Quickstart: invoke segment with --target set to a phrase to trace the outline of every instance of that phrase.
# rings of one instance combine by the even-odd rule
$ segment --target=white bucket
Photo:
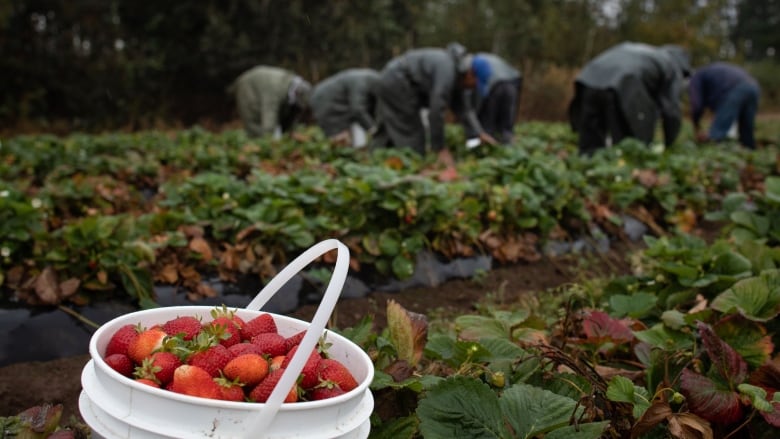
[[[373,363],[361,348],[338,334],[328,331],[325,339],[330,344],[328,354],[343,363],[360,384],[351,391],[330,399],[282,404],[283,400],[300,373],[308,356],[299,353],[311,352],[322,335],[346,279],[350,255],[346,246],[337,240],[326,240],[315,245],[294,260],[269,282],[246,309],[238,309],[235,314],[247,321],[262,313],[259,309],[295,274],[327,251],[338,249],[338,255],[334,271],[321,303],[311,323],[280,315],[273,315],[280,334],[290,336],[304,329],[308,329],[280,381],[266,403],[255,403],[212,400],[180,394],[138,383],[118,373],[105,363],[102,356],[112,334],[124,325],[140,323],[145,326],[161,323],[181,315],[201,316],[208,321],[213,306],[181,306],[139,311],[121,316],[102,325],[91,338],[89,349],[92,358],[82,370],[82,391],[79,402],[80,412],[95,436],[108,439],[123,438],[336,438],[367,438],[370,431],[369,418],[373,410],[374,402],[369,387],[374,375]]]

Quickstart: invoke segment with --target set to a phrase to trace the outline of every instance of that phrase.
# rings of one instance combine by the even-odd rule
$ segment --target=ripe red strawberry
[[[247,386],[254,386],[264,379],[268,373],[269,365],[267,360],[261,356],[256,354],[245,354],[234,358],[226,364],[222,371],[228,379],[237,381]]]
[[[250,342],[242,342],[231,346],[227,349],[236,357],[240,355],[251,353],[255,354],[262,355],[262,351],[260,350],[258,346]]]
[[[210,373],[200,367],[185,364],[179,367],[175,370],[173,380],[170,386],[171,391],[188,395],[214,399],[221,399],[222,393],[219,384],[216,383]]]
[[[170,320],[162,325],[162,329],[170,336],[175,336],[181,333],[184,340],[191,340],[200,332],[202,325],[199,319],[192,316],[181,316]]]
[[[219,339],[220,344],[229,347],[242,341],[241,328],[236,324],[232,318],[225,316],[219,316],[205,326]]]
[[[140,365],[144,358],[148,357],[155,351],[162,347],[163,341],[167,335],[160,327],[153,327],[144,331],[140,332],[136,338],[131,343],[128,347],[128,355],[136,364]]]
[[[134,365],[132,361],[126,354],[119,353],[115,353],[106,357],[105,361],[107,365],[121,374],[125,376],[130,377],[133,375]]]
[[[160,388],[160,385],[156,382],[152,380],[144,378],[139,378],[134,380],[136,381],[136,382],[147,385],[152,386],[150,387]]]
[[[190,356],[187,361],[187,364],[200,367],[208,372],[213,377],[219,376],[220,372],[233,357],[226,347],[220,344],[217,344],[206,349],[195,353]]]
[[[286,338],[277,333],[272,333],[261,333],[255,336],[251,340],[252,343],[259,347],[262,353],[272,356],[283,355],[287,352],[285,340]]]
[[[249,395],[249,399],[256,402],[263,403],[267,401],[274,388],[284,373],[284,369],[279,369],[269,372],[265,379],[252,389]],[[283,402],[296,402],[298,399],[297,387],[293,385]]]
[[[182,363],[178,357],[172,353],[168,352],[154,352],[151,356],[144,359],[142,363],[135,371],[136,378],[146,378],[158,382],[162,387],[172,381],[173,376],[175,369],[179,367]]]
[[[342,389],[347,392],[357,387],[358,385],[357,381],[348,369],[338,360],[328,358],[324,358],[319,362],[318,369],[318,375],[321,382],[329,381],[337,385]]]
[[[310,354],[301,372],[301,376],[299,382],[300,387],[306,390],[314,387],[319,384],[318,371],[319,362],[323,359],[315,348]],[[289,351],[281,365],[282,368],[287,368],[295,353],[298,349],[298,344]]]
[[[245,394],[244,389],[241,384],[234,381],[231,381],[224,378],[216,378],[215,381],[219,386],[221,394],[220,399],[228,401],[234,401],[241,402],[245,400]]]
[[[309,390],[307,394],[308,399],[312,401],[321,400],[335,397],[347,393],[337,385],[325,385],[320,387],[319,386]]]
[[[134,339],[138,336],[138,327],[131,324],[127,324],[118,329],[111,337],[107,345],[104,356],[107,357],[114,354],[123,354],[127,355],[129,346]]]
[[[257,335],[263,333],[277,333],[278,330],[272,315],[265,313],[267,314],[262,314],[246,322],[241,329],[241,335],[243,340],[250,340]]]
[[[286,347],[288,352],[295,346],[297,346],[302,340],[305,335],[306,331],[302,330],[297,333],[291,336],[286,338],[285,343],[286,341]]]

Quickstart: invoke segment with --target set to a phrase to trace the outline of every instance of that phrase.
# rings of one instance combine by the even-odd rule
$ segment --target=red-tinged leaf
[[[697,325],[705,350],[713,365],[720,375],[730,383],[734,385],[742,383],[747,376],[748,368],[747,364],[741,356],[729,345],[716,335],[711,326],[699,321]]]
[[[767,362],[752,373],[749,379],[750,384],[762,387],[767,393],[767,398],[771,403],[777,390],[780,390],[780,356],[778,356]],[[780,427],[780,403],[773,402],[774,412],[758,412],[763,416],[767,423],[776,427]]]
[[[725,388],[719,388],[715,382],[706,377],[684,368],[681,375],[681,389],[687,400],[692,412],[713,423],[726,425],[741,421],[743,414],[743,410],[738,393]]]
[[[669,432],[673,437],[683,439],[710,439],[714,438],[712,429],[707,421],[696,415],[689,413],[679,413],[669,416],[668,425]]]
[[[390,338],[398,353],[399,359],[407,361],[410,365],[414,366],[420,361],[427,338],[427,333],[428,325],[426,316],[421,314],[408,311],[395,301],[389,300],[387,306],[387,319]]]
[[[713,326],[715,333],[736,350],[741,357],[748,363],[749,367],[759,367],[767,362],[774,351],[774,346],[771,336],[767,334],[766,327],[760,323],[749,320],[744,318],[738,314],[734,314],[723,319]]]
[[[775,427],[780,427],[780,402],[771,402],[774,409],[772,412],[768,412],[758,411],[767,423]],[[765,389],[767,392],[767,400],[772,401],[776,392],[775,390]]]
[[[628,319],[616,319],[601,311],[591,311],[584,316],[582,325],[584,334],[590,342],[600,344],[607,341],[611,341],[617,343],[625,343],[633,341],[635,337],[630,327],[632,321]]]
[[[778,356],[767,362],[754,371],[749,378],[749,383],[760,387],[780,390],[780,356]]]

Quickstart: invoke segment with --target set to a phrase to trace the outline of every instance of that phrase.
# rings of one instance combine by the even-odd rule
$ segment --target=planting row
[[[179,285],[195,297],[214,294],[203,278],[215,275],[230,283],[245,275],[268,279],[292,257],[319,240],[336,237],[351,247],[353,271],[403,279],[413,275],[415,255],[425,248],[447,259],[487,253],[500,264],[538,257],[539,245],[549,239],[566,240],[588,235],[595,227],[619,236],[623,213],[630,213],[654,228],[689,230],[705,212],[718,210],[725,195],[761,187],[765,176],[776,173],[774,147],[745,152],[734,145],[699,147],[683,141],[670,150],[629,140],[590,157],[578,157],[571,131],[559,124],[528,123],[518,127],[517,143],[507,148],[458,149],[460,181],[441,183],[434,178],[432,157],[422,158],[404,149],[367,151],[331,147],[316,130],[309,133],[310,141],[248,141],[240,131],[213,134],[196,128],[171,135],[158,132],[95,135],[25,136],[4,140],[0,149],[0,285],[4,299],[32,304],[56,304],[68,300],[82,303],[98,296],[127,292],[143,307],[154,306],[153,284]],[[449,144],[463,145],[462,133],[453,126],[446,131]]]

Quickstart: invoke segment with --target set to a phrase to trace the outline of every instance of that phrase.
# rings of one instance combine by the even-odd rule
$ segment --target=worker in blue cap
[[[483,129],[502,144],[509,144],[513,139],[522,82],[522,76],[520,72],[499,56],[489,53],[481,52],[474,55],[472,61],[472,69],[476,80],[475,89],[473,93],[472,104],[475,109],[479,122]],[[477,133],[469,132],[466,137],[473,138]]]

